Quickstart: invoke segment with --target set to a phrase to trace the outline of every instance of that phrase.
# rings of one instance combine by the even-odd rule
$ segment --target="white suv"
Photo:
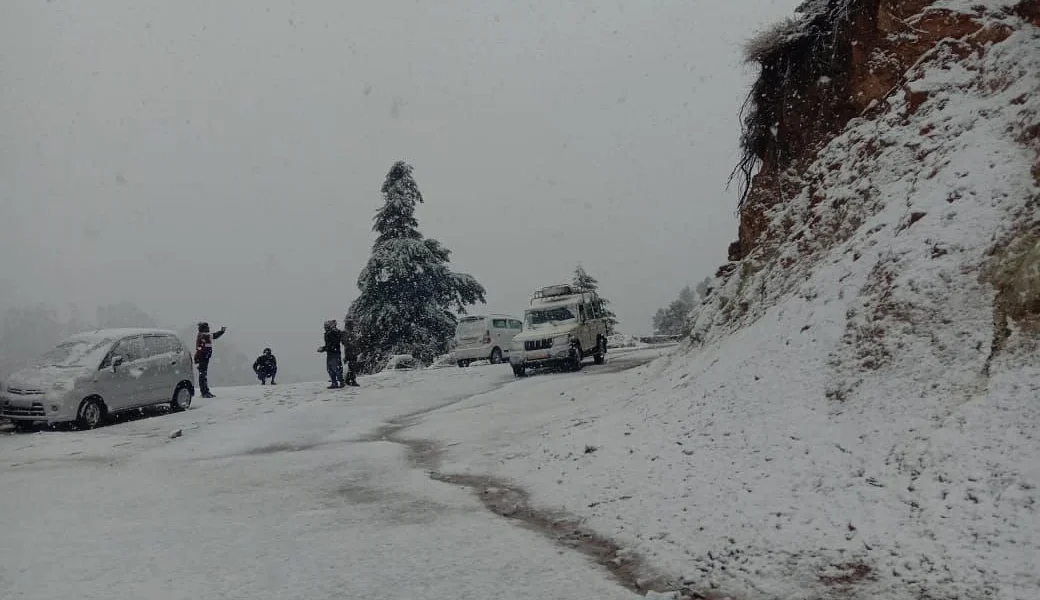
[[[572,370],[581,370],[584,358],[592,355],[596,364],[603,364],[607,350],[607,327],[602,304],[596,292],[576,289],[569,285],[558,285],[540,289],[531,300],[531,306],[525,311],[524,332],[514,337],[510,355],[510,362],[515,375],[522,378],[528,368],[559,364],[567,366]]]
[[[501,314],[494,314],[487,316],[481,315],[465,316],[460,319],[456,328],[453,356],[459,367],[464,367],[477,360],[488,360],[493,364],[502,363],[508,357],[513,337],[523,330],[522,322],[514,316]]]
[[[174,410],[185,410],[190,406],[194,391],[192,356],[174,332],[154,329],[108,329],[74,335],[66,339],[36,360],[28,367],[16,372],[0,385],[0,415],[13,421],[20,429],[39,421],[48,423],[75,422],[80,428],[91,429],[101,424],[107,415],[126,410],[167,403]]]

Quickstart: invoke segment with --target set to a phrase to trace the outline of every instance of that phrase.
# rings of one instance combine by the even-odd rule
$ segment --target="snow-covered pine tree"
[[[449,268],[450,251],[434,239],[427,239],[419,232],[415,212],[416,204],[424,201],[412,174],[412,166],[398,160],[390,169],[381,190],[385,203],[375,214],[373,230],[377,235],[370,258],[358,277],[359,297],[351,304],[348,315],[357,323],[361,367],[364,372],[373,372],[382,366],[391,355],[408,354],[427,364],[446,351],[457,322],[454,312],[465,314],[465,307],[485,300],[485,288],[471,275],[452,272]]]
[[[574,274],[572,284],[576,288],[584,290],[595,291],[599,297],[604,313],[608,335],[613,335],[617,321],[615,313],[608,308],[609,301],[598,293],[598,280],[591,276],[584,270],[583,266],[579,264],[576,268]]]

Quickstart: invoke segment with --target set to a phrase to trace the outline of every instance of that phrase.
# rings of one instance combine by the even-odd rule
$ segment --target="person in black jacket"
[[[277,361],[270,348],[265,348],[260,356],[256,360],[253,365],[253,369],[262,385],[265,385],[268,378],[271,380],[271,385],[276,385],[275,378],[277,371]]]
[[[199,322],[194,361],[197,366],[198,374],[198,384],[203,398],[213,398],[208,385],[208,370],[209,362],[212,356],[213,341],[221,337],[226,332],[226,327],[222,327],[219,331],[211,334],[208,322]]]
[[[351,386],[359,386],[357,379],[357,371],[359,366],[357,362],[358,354],[358,337],[355,327],[355,323],[352,319],[347,318],[344,323],[344,330],[342,333],[342,342],[344,349],[344,362],[347,367],[346,380],[346,385]]]
[[[318,348],[318,352],[324,352],[326,356],[327,368],[331,383],[328,389],[336,389],[344,387],[343,368],[343,361],[341,347],[343,340],[342,332],[336,326],[336,320],[325,321],[324,328],[324,345]]]

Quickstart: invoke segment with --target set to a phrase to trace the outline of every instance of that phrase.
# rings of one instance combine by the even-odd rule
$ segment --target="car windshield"
[[[74,340],[64,342],[42,355],[32,362],[33,367],[96,367],[100,362],[107,347],[112,344],[112,340],[106,339],[91,338]]]
[[[530,310],[525,313],[526,326],[530,328],[536,328],[544,325],[572,321],[576,319],[577,309],[573,306],[560,306],[551,308]]]

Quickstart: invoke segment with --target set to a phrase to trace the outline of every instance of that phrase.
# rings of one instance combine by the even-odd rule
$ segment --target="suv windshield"
[[[577,310],[575,306],[561,306],[557,307],[544,309],[536,309],[527,311],[525,315],[526,326],[532,328],[536,328],[542,325],[559,323],[576,320]]]
[[[99,364],[105,349],[111,344],[112,340],[95,338],[70,341],[64,342],[34,360],[31,366],[38,367],[95,367]]]

